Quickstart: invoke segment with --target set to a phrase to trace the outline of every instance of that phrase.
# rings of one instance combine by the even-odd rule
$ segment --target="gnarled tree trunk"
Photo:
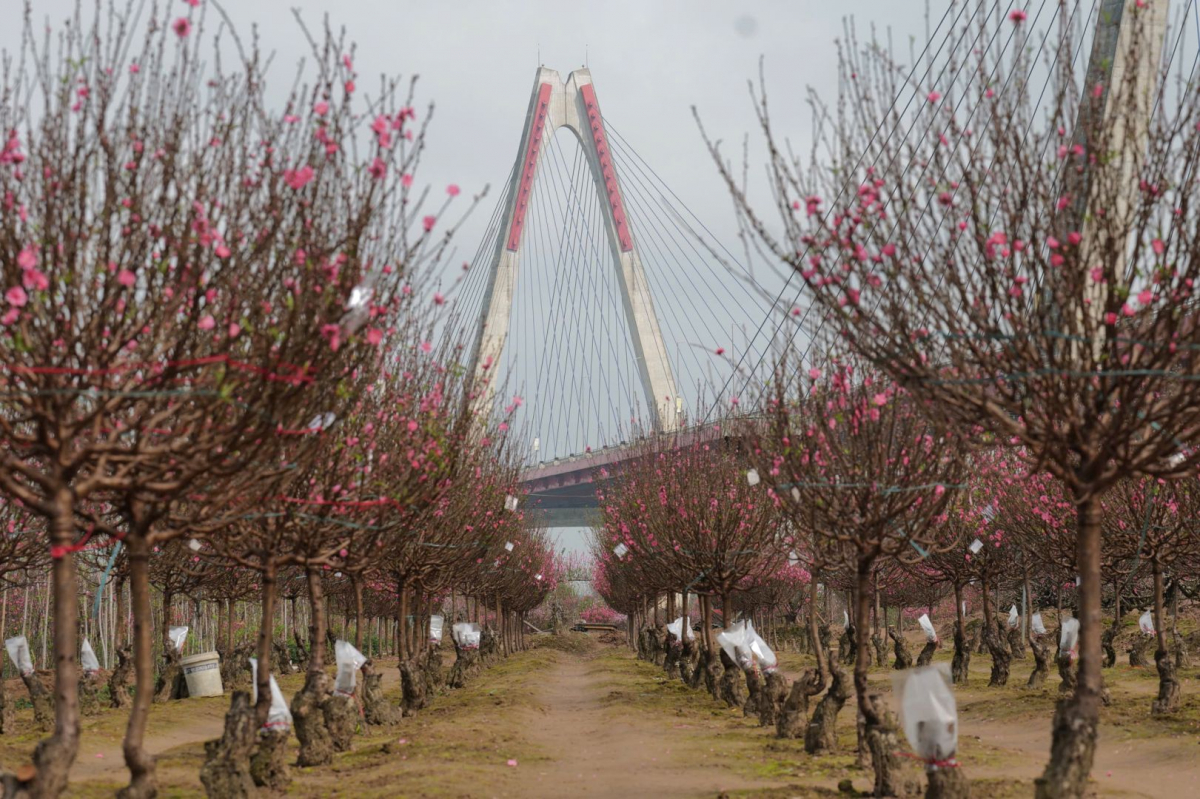
[[[1164,608],[1164,588],[1161,564],[1156,556],[1152,562],[1154,590],[1154,619],[1156,647],[1155,661],[1159,679],[1159,692],[1152,704],[1152,715],[1163,715],[1175,712],[1179,707],[1181,689],[1166,641],[1166,630]]]
[[[249,694],[244,691],[235,691],[225,721],[223,737],[205,742],[206,759],[200,770],[200,778],[208,797],[212,799],[240,799],[257,795],[256,787],[250,772],[250,759],[255,746],[255,717],[249,701]]]
[[[911,668],[913,662],[911,650],[903,637],[893,628],[889,627],[887,632],[894,644],[895,661],[893,665],[893,670],[901,670]]]
[[[1049,645],[1039,636],[1031,631],[1029,638],[1030,647],[1035,661],[1035,666],[1029,677],[1026,685],[1026,689],[1037,690],[1042,688],[1048,675],[1048,663],[1050,655]]]
[[[805,751],[810,754],[836,751],[836,717],[849,697],[846,674],[838,665],[831,661],[829,667],[831,678],[829,689],[817,704],[805,732]]]

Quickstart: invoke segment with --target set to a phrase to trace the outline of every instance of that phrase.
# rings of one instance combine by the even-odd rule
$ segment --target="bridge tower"
[[[501,214],[501,222],[486,278],[478,330],[469,364],[475,375],[488,378],[484,401],[489,409],[497,383],[495,371],[508,336],[527,212],[542,155],[558,129],[566,127],[574,133],[584,151],[601,207],[605,209],[604,220],[634,354],[652,426],[657,433],[677,430],[682,406],[641,259],[630,224],[589,69],[571,71],[565,83],[557,71],[542,67],[537,70],[516,163]]]

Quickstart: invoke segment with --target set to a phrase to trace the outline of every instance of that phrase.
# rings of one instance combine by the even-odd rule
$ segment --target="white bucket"
[[[184,657],[181,662],[190,697],[209,696],[219,696],[223,694],[223,686],[219,666],[219,656],[217,652],[213,651]]]

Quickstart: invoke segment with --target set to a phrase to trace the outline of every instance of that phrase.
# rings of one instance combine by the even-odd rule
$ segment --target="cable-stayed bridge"
[[[522,481],[529,503],[552,526],[585,526],[596,504],[594,478],[629,458],[639,437],[672,433],[680,445],[711,440],[723,434],[711,420],[725,415],[770,377],[775,346],[783,340],[794,345],[794,368],[824,367],[825,355],[813,349],[824,320],[812,319],[798,277],[750,274],[688,209],[603,114],[589,69],[576,70],[566,77],[543,67],[537,71],[515,163],[462,289],[457,331],[471,342],[470,368],[487,373],[497,407],[524,397],[519,439],[529,465]],[[918,56],[875,137],[905,141],[937,136],[954,148],[965,142],[946,140],[992,123],[988,105],[970,97],[973,64],[990,63],[996,71],[987,77],[998,93],[1024,91],[1034,107],[1028,125],[1052,101],[1046,90],[1056,69],[1068,67],[1086,87],[1109,82],[1124,62],[1118,45],[1132,0],[949,3]],[[1168,39],[1166,0],[1154,0],[1150,28],[1155,49],[1161,42],[1164,69],[1170,70],[1178,53],[1196,56],[1187,75],[1194,81],[1200,60],[1200,0],[1183,3]],[[1070,54],[1045,50],[1055,39],[1021,31],[1080,25],[1087,37]],[[1005,57],[1023,48],[1031,53],[1029,72],[1002,72]],[[939,116],[919,113],[936,96],[958,123],[954,135]],[[984,25],[982,14],[1004,19],[1021,8],[1023,26]],[[866,167],[865,156],[848,173],[848,183]]]

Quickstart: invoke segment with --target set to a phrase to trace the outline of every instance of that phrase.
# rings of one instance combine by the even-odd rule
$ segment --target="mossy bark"
[[[158,675],[153,697],[153,703],[162,703],[168,701],[187,697],[186,686],[181,664],[181,658],[178,652],[169,647],[164,653],[162,669]]]
[[[404,716],[409,716],[426,707],[429,701],[428,686],[428,681],[425,676],[423,662],[416,658],[411,658],[400,663],[402,698],[401,706]],[[379,689],[380,698],[383,690]]]
[[[969,669],[971,654],[971,648],[962,624],[956,624],[953,640],[954,650],[951,667],[952,682],[957,685],[966,685],[969,677]]]
[[[989,683],[989,687],[1001,687],[1006,685],[1010,671],[1011,657],[1005,645],[1004,639],[995,627],[986,624],[984,632],[984,639],[989,652],[992,658],[992,665]]]
[[[328,694],[328,676],[322,671],[315,671],[309,668],[303,688],[293,697],[290,708],[293,716],[296,735],[300,743],[300,748],[297,764],[303,767],[322,765],[332,762],[334,751],[333,744],[326,723],[322,705]]]
[[[927,768],[927,787],[924,795],[925,799],[970,799],[970,783],[961,767],[935,767]]]
[[[292,777],[287,761],[287,743],[290,736],[290,729],[272,729],[259,732],[258,745],[250,761],[250,772],[255,785],[277,791],[282,791],[290,785]]]
[[[209,799],[239,799],[256,795],[256,787],[250,771],[251,756],[256,745],[254,729],[254,712],[249,701],[249,694],[244,691],[235,691],[232,697],[230,710],[226,713],[223,737],[205,742],[206,759],[200,770],[200,778]]]
[[[28,691],[33,708],[35,722],[43,732],[48,732],[54,729],[55,723],[55,709],[53,696],[45,686],[35,670],[29,673],[20,676]]]
[[[333,692],[327,696],[321,704],[321,710],[334,752],[343,752],[350,751],[359,720],[359,708],[355,697]]]
[[[99,699],[99,689],[100,677],[97,672],[82,672],[79,681],[78,692],[80,712],[84,716],[94,716],[102,713]]]
[[[364,720],[368,724],[390,726],[398,721],[396,708],[392,707],[385,698],[382,687],[382,674],[375,670],[373,662],[368,658],[360,669],[362,676],[362,683],[361,694]],[[423,685],[427,685],[427,681],[423,681]]]
[[[763,687],[758,704],[758,717],[760,726],[774,726],[782,712],[784,704],[788,696],[789,687],[787,679],[780,671],[771,671],[766,674],[763,683]]]
[[[756,667],[744,671],[747,696],[743,706],[744,717],[757,717],[759,713],[759,706],[763,699],[763,680],[761,671]]]
[[[1147,658],[1147,651],[1153,641],[1153,637],[1138,633],[1132,644],[1129,651],[1129,662],[1131,667],[1140,668],[1149,666],[1149,662]]]
[[[703,653],[700,667],[705,688],[714,699],[721,700],[721,681],[724,671],[721,662],[719,648],[707,650]]]

